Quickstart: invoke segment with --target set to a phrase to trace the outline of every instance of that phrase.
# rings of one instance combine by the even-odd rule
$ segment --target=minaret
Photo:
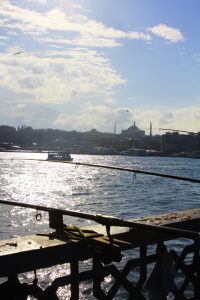
[[[116,122],[115,120],[114,127],[114,133],[116,136]]]
[[[150,132],[149,145],[149,149],[151,153],[152,145],[152,122],[150,122]]]
[[[150,122],[150,137],[152,137],[152,122]]]

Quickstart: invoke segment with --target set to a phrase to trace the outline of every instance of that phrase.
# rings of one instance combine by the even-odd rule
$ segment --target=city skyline
[[[107,0],[27,0],[3,0],[0,4],[0,93],[1,97],[0,110],[0,124],[17,127],[19,123],[36,128],[55,128],[65,130],[89,131],[93,128],[103,132],[111,132],[115,130],[119,133],[122,129],[127,128],[135,121],[138,127],[147,132],[151,121],[154,133],[159,133],[159,128],[168,128],[200,132],[200,42],[198,38],[200,31],[200,21],[198,15],[200,4],[198,0],[187,1],[179,0],[159,0],[129,0],[123,1]]]

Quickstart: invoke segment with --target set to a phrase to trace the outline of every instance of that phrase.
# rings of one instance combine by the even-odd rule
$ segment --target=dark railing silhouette
[[[47,212],[49,216],[49,227],[55,231],[45,234],[40,234],[41,238],[47,236],[49,240],[57,239],[63,241],[61,245],[52,246],[18,252],[6,253],[2,252],[0,256],[0,277],[7,277],[7,280],[0,285],[0,298],[11,299],[28,299],[29,294],[38,299],[46,299],[51,300],[58,299],[57,292],[60,287],[69,286],[71,295],[70,299],[74,300],[85,297],[80,295],[82,283],[89,283],[92,290],[92,299],[122,299],[121,293],[123,289],[123,299],[149,299],[146,292],[145,285],[148,277],[159,258],[158,248],[173,248],[168,250],[176,271],[173,277],[174,287],[171,293],[174,300],[185,299],[200,299],[200,273],[199,246],[200,240],[199,232],[200,218],[196,217],[189,220],[179,221],[157,225],[147,224],[140,222],[133,222],[101,215],[94,215],[78,212],[16,202],[0,200],[0,204],[12,205],[37,210],[36,217],[40,218],[41,212]],[[42,288],[37,276],[37,270],[59,265],[69,263],[69,274],[56,278],[47,286]],[[67,226],[63,222],[63,215],[92,220],[106,227],[107,235],[100,234],[92,230],[84,230],[78,227]],[[19,274],[33,271],[35,275],[32,284],[19,281]],[[185,238],[181,248],[177,251],[170,242],[181,238]],[[81,263],[90,259],[90,263],[88,269],[79,268]],[[111,227],[124,227],[123,231],[111,233]],[[8,246],[12,241],[7,241]],[[16,245],[10,245],[16,249]],[[123,256],[129,257],[123,260]]]

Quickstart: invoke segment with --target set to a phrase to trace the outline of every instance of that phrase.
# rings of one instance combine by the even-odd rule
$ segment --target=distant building
[[[161,149],[163,153],[178,153],[183,152],[200,151],[200,135],[198,134],[180,134],[177,132],[172,133],[168,132],[166,134],[162,135],[161,142]]]
[[[140,139],[145,137],[145,132],[144,130],[140,130],[136,125],[134,120],[134,124],[126,130],[122,130],[121,134],[125,137],[133,137],[139,139]]]

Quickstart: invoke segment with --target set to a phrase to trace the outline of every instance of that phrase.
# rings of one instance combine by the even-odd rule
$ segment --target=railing
[[[41,288],[39,280],[36,277],[36,271],[34,267],[31,271],[35,271],[35,278],[31,284],[19,282],[18,275],[16,272],[8,275],[8,280],[0,285],[0,295],[7,295],[7,299],[12,299],[13,294],[18,299],[28,299],[28,295],[31,295],[37,299],[46,299],[51,300],[58,299],[57,292],[60,287],[69,286],[71,294],[70,299],[74,300],[83,298],[81,288],[83,282],[90,283],[92,290],[91,299],[148,299],[147,292],[148,287],[147,280],[156,264],[157,270],[158,280],[161,280],[159,286],[164,300],[170,290],[172,299],[179,300],[193,299],[200,300],[200,272],[199,257],[200,243],[198,227],[194,230],[194,223],[191,227],[193,220],[188,221],[188,227],[193,229],[187,230],[173,227],[173,224],[165,226],[149,225],[142,223],[126,221],[120,219],[99,215],[93,215],[71,211],[21,203],[16,203],[9,201],[0,200],[0,204],[15,205],[47,212],[49,215],[49,227],[55,229],[55,233],[60,233],[63,228],[63,216],[66,215],[88,219],[95,221],[106,226],[108,237],[102,236],[102,240],[88,239],[80,235],[78,238],[77,246],[80,250],[80,255],[70,259],[63,254],[63,258],[69,265],[70,269],[70,273],[65,276],[57,277],[47,288]],[[177,250],[173,249],[167,249],[170,240],[174,240],[182,238],[186,239],[181,249]],[[169,267],[163,257],[170,257],[172,266],[174,267],[173,272],[166,277],[167,271],[163,273],[161,264],[165,262],[165,267]],[[124,232],[111,235],[110,230],[111,226],[124,227],[128,228]],[[90,268],[86,270],[80,270],[79,266],[81,262],[90,259]],[[119,254],[130,257],[122,260]],[[173,287],[169,286],[168,280],[173,283]],[[87,253],[86,258],[81,252]],[[135,254],[137,249],[138,255]],[[65,299],[69,299],[68,295]]]

